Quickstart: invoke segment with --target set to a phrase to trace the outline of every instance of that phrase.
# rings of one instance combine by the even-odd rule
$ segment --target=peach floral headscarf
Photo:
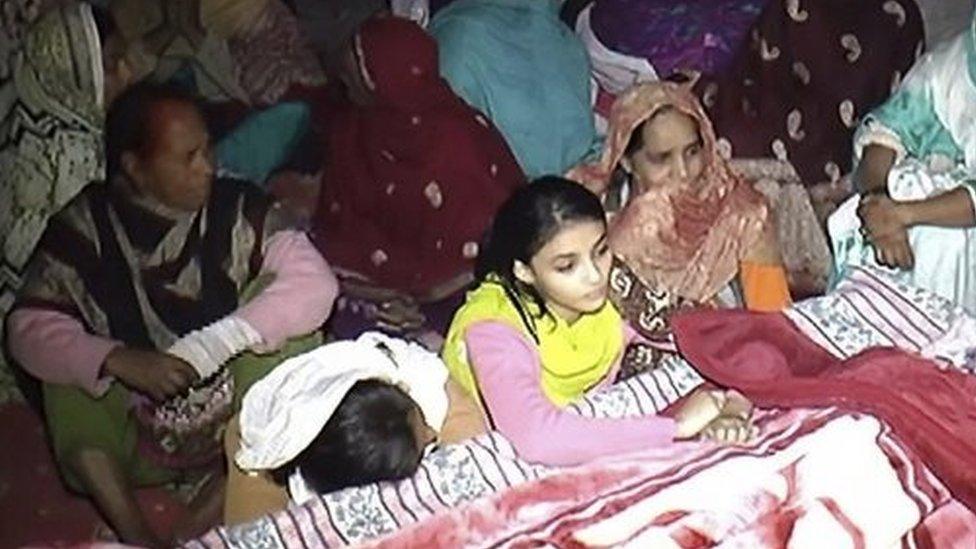
[[[726,160],[718,154],[713,126],[688,85],[669,82],[657,82],[636,85],[618,98],[611,111],[607,141],[599,162],[574,168],[566,175],[600,195],[606,192],[615,169],[623,156],[633,133],[659,109],[669,106],[692,117],[697,122],[703,145],[705,164],[701,177],[690,183],[657,185],[653,188],[643,188],[637,180],[629,201],[611,221],[609,236],[612,249],[646,285],[670,291],[682,297],[700,302],[707,302],[735,277],[743,257],[758,241],[768,221],[769,208],[763,197],[746,181],[732,172]]]

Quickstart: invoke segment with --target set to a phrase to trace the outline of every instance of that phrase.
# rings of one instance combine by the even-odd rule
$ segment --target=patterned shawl
[[[4,173],[0,189],[0,243],[4,249],[3,262],[17,273],[23,268],[39,237],[49,216],[63,206],[90,181],[102,178],[101,141],[103,74],[100,46],[90,5],[82,3],[67,3],[43,15],[26,35],[21,53],[15,64],[13,81],[7,91],[17,96],[0,120],[0,173]]]
[[[568,175],[599,195],[606,192],[613,174],[634,132],[659,109],[670,106],[697,120],[703,144],[706,163],[701,176],[692,184],[666,184],[653,189],[641,188],[639,181],[632,190],[633,197],[611,223],[609,236],[612,249],[641,279],[646,286],[659,288],[691,300],[704,302],[710,299],[733,279],[743,256],[758,240],[768,220],[768,206],[762,196],[732,171],[717,151],[715,133],[709,120],[687,86],[670,82],[658,82],[635,86],[616,101],[611,112],[607,142],[598,163],[573,168]]]
[[[207,207],[192,213],[175,212],[146,197],[135,196],[126,180],[118,177],[109,184],[92,183],[64,209],[53,217],[29,266],[16,306],[59,310],[79,318],[91,333],[120,340],[132,346],[165,350],[180,336],[225,316],[238,306],[242,289],[258,275],[262,264],[264,244],[272,234],[288,227],[282,211],[257,189],[238,181],[216,180]]]
[[[90,4],[80,2],[67,4],[51,11],[34,26],[25,40],[22,62],[15,68],[15,78],[18,94],[23,101],[36,110],[48,112],[67,122],[76,123],[97,132],[101,125],[104,89],[104,76],[100,43]]]
[[[233,3],[236,13],[230,13],[222,2],[204,0],[199,3],[198,20],[179,12],[179,6],[173,12],[165,6],[179,4],[165,0],[110,0],[108,4],[119,33],[129,44],[140,45],[153,33],[167,37],[168,41],[160,45],[162,51],[151,53],[145,49],[132,48],[130,61],[136,73],[151,72],[155,81],[166,81],[187,65],[192,71],[197,94],[214,101],[232,99],[251,104],[251,98],[240,84],[225,34],[238,31],[238,25],[248,18],[252,21],[261,15],[264,4],[261,0],[238,1]]]

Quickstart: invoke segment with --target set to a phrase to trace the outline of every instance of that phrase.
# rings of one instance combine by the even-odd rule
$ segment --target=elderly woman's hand
[[[908,222],[901,213],[899,203],[886,195],[879,193],[863,195],[858,207],[857,212],[862,224],[863,229],[873,239],[877,239],[906,232],[908,228]]]
[[[881,264],[892,268],[911,269],[913,265],[914,259],[908,237],[909,222],[902,213],[899,203],[882,194],[871,194],[863,197],[857,211],[862,224],[862,234],[874,247],[876,260]]]

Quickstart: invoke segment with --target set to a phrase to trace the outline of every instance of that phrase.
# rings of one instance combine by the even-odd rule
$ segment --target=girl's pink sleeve
[[[234,315],[244,320],[260,334],[263,341],[262,350],[276,350],[289,338],[305,335],[319,328],[329,316],[339,291],[338,281],[328,264],[304,233],[292,230],[278,232],[269,240],[261,273],[274,273],[274,280],[255,297],[236,311]]]
[[[634,343],[639,343],[646,342],[646,339],[637,332],[628,322],[624,322],[623,325],[624,338],[625,346]]]
[[[492,425],[512,442],[519,455],[528,461],[556,466],[576,465],[603,457],[670,443],[675,436],[676,426],[673,419],[654,416],[613,419],[587,418],[555,406],[542,391],[540,376],[541,368],[536,347],[514,328],[502,323],[489,321],[473,324],[467,330],[464,338],[467,351],[487,414]]]

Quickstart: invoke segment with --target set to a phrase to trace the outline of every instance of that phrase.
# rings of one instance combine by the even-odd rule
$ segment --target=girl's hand
[[[702,430],[700,434],[701,438],[725,444],[744,444],[754,438],[758,433],[758,428],[753,425],[751,419],[744,419],[740,417],[723,415],[713,421]]]
[[[725,399],[725,403],[721,411],[722,417],[734,417],[746,420],[751,419],[753,408],[753,404],[746,397],[736,390],[729,390],[724,392]]]
[[[720,416],[707,425],[700,433],[701,438],[725,444],[742,444],[747,442],[758,434],[758,430],[752,423],[753,404],[744,395],[734,390],[729,390],[724,392],[725,401]]]
[[[720,416],[727,399],[724,391],[696,390],[684,403],[675,415],[677,426],[676,439],[687,439],[696,436],[707,426]]]

